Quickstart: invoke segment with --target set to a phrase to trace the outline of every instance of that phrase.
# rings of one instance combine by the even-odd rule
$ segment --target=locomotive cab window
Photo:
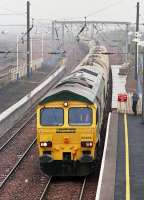
[[[91,125],[92,123],[92,109],[83,107],[72,107],[74,108],[70,108],[69,111],[69,125]]]
[[[64,124],[64,112],[62,108],[42,108],[40,111],[40,124],[43,126],[60,126]]]

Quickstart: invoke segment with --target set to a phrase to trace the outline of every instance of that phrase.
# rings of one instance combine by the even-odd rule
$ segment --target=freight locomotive
[[[63,78],[47,95],[39,104],[37,107],[37,141],[39,153],[40,166],[43,172],[47,173],[48,175],[61,176],[85,176],[93,172],[97,164],[97,153],[101,138],[101,134],[100,133],[108,96],[109,84],[109,75],[110,71],[109,64],[109,59],[106,48],[103,46],[97,46],[95,41],[89,41],[89,53],[77,67],[68,75]]]

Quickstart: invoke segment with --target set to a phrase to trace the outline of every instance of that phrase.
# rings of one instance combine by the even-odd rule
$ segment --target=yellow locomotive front
[[[97,48],[95,42],[92,42],[90,46],[90,51],[81,64],[75,68],[72,72],[68,74],[54,87],[48,92],[47,97],[40,102],[37,108],[37,140],[39,152],[40,164],[42,170],[49,175],[62,176],[84,176],[93,172],[96,166],[97,148],[100,138],[100,130],[102,126],[103,114],[107,97],[107,88],[109,77],[109,73],[108,56],[102,54],[107,51],[103,48]],[[102,55],[98,56],[100,52]]]
[[[95,166],[96,153],[96,145],[98,141],[99,136],[98,125],[96,117],[96,105],[91,103],[86,102],[82,101],[70,100],[68,101],[50,101],[43,104],[39,104],[37,110],[37,140],[39,151],[40,165],[42,170],[49,175],[62,176],[84,176],[89,174],[93,171]]]

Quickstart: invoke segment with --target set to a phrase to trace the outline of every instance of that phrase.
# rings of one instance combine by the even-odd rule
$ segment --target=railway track
[[[89,199],[90,200],[94,200],[95,198],[97,187],[98,180],[98,176],[95,174],[96,175],[85,177],[87,178],[84,178],[80,194],[78,200],[85,200]]]
[[[71,180],[61,180],[60,182],[59,178],[51,177],[49,177],[49,179],[43,191],[39,200],[44,200],[51,199],[49,200],[60,199],[66,199],[64,200],[71,199],[75,199],[82,200],[85,186],[86,182],[86,178],[82,178]]]
[[[38,160],[36,144],[34,142],[33,144],[25,156],[19,164],[16,169],[7,180],[3,186],[0,190],[0,200],[7,199],[16,200],[14,199],[30,200],[34,199],[35,200],[39,200],[40,197],[45,187],[48,182],[49,178],[41,172],[40,167],[39,169],[39,164]]]
[[[34,137],[30,136],[26,140],[21,136],[23,135],[22,131],[24,130],[26,125],[29,125],[29,119],[33,119],[34,115],[33,114],[26,122],[20,126],[19,127],[19,123],[13,128],[9,131],[9,133],[4,135],[4,137],[0,137],[0,156],[1,160],[0,167],[0,200],[3,199],[12,199],[10,200],[17,199],[24,199],[28,200],[29,199],[37,199],[39,200],[41,194],[46,184],[50,179],[49,187],[48,185],[48,189],[51,184],[51,178],[49,179],[40,171],[39,166],[37,151],[35,143],[36,139]],[[24,145],[25,151],[21,150],[20,151],[20,146]],[[25,141],[28,141],[28,139],[31,143],[28,148],[28,143]],[[17,151],[13,152],[13,148],[17,148]],[[1,167],[5,163],[6,163],[6,167]],[[14,159],[12,158],[15,153],[15,157]],[[27,135],[27,131],[26,130],[25,135]],[[21,144],[18,147],[17,144]],[[4,169],[5,168],[5,171],[3,171]],[[10,162],[13,161],[12,163]]]
[[[84,178],[81,190],[79,198],[79,200],[83,200],[82,199],[84,193],[84,190],[86,182],[86,178]]]
[[[75,197],[72,199],[76,199],[83,200],[87,199],[91,200],[94,199],[96,189],[92,189],[89,195],[89,189],[86,189],[87,185],[87,179],[84,179],[82,182],[81,180],[78,186],[77,183],[74,182],[69,185],[69,182],[65,182],[63,186],[63,188],[68,184],[69,186],[65,189],[67,190],[62,189],[62,191],[63,197],[58,198],[61,199],[69,199],[71,195]],[[4,188],[5,185],[10,185],[5,183],[8,183],[15,171],[17,172],[18,171],[17,167],[18,168],[22,162],[31,148],[29,148],[23,154],[19,155],[19,160],[15,163],[13,167],[12,166],[10,171],[9,168],[9,166],[7,171],[9,171],[6,175],[5,173],[4,175],[1,173],[3,175],[3,179],[2,180],[0,176],[0,190]],[[48,198],[53,200],[53,199],[57,199],[56,197],[54,198],[52,196],[52,194],[49,194],[49,189],[51,186],[52,181],[52,177],[51,176],[48,180],[46,179],[48,178],[44,177],[41,186],[41,191],[40,191],[36,194],[34,199],[43,200]],[[7,151],[8,144],[9,144],[13,143],[14,146],[14,142],[12,142],[15,138],[20,137],[21,139],[21,134],[25,127],[30,125],[32,120],[34,119],[35,114],[34,114],[30,116],[28,120],[26,120],[16,132],[0,147],[0,155],[1,157],[1,152],[6,151]],[[23,197],[22,199],[27,199],[25,200],[32,199],[27,197]],[[36,140],[35,138],[33,141],[34,142],[33,144],[35,144]],[[96,183],[94,183],[94,188],[96,188]],[[38,157],[38,155],[36,155],[35,159],[39,158]],[[31,189],[34,190],[36,190],[34,188],[30,188],[30,193]],[[69,192],[70,194],[70,196],[67,194],[65,193]],[[40,175],[40,178],[44,176],[43,175]],[[37,182],[37,188],[39,183],[40,182]],[[17,192],[20,193],[22,197],[22,192]],[[27,179],[25,179],[27,184]],[[0,165],[0,169],[1,171],[1,167]],[[34,175],[30,175],[31,177]],[[28,167],[26,170],[29,169]],[[38,172],[38,167],[37,170]],[[85,194],[87,193],[88,195]],[[14,199],[16,198],[11,198]],[[41,198],[40,196],[41,194]],[[32,146],[30,145],[32,147],[33,145]]]
[[[28,117],[29,118],[23,121],[25,122],[20,123],[19,121],[19,125],[20,125],[19,127],[17,123],[12,129],[8,131],[8,133],[1,137],[0,140],[0,151],[2,151],[14,138],[15,137],[19,134],[21,133],[22,129],[24,129],[26,125],[27,125],[31,122],[32,118],[33,120],[36,114],[34,113]]]
[[[33,114],[26,120],[24,120],[23,124],[21,124],[20,128],[15,128],[15,132],[14,130],[13,133],[6,141],[4,140],[1,141],[0,152],[0,156],[1,160],[0,165],[0,189],[1,189],[22,161],[29,151],[30,149],[36,141],[35,132],[35,131],[32,127],[34,123],[34,120],[35,114]]]
[[[51,182],[52,178],[52,176],[51,176],[48,181],[44,189],[44,191],[43,191],[39,200],[43,200],[45,197]]]
[[[49,177],[48,180],[45,177],[42,186],[41,191],[37,192],[37,195],[35,195],[35,199],[42,200],[49,198],[50,199],[57,199],[57,197],[60,199],[69,199],[74,193],[74,198],[72,199],[77,199],[82,200],[87,199],[86,193],[89,193],[89,190],[86,189],[87,181],[87,179],[86,178],[82,180],[79,179],[78,183],[74,181],[74,182],[65,181],[64,183],[62,182],[61,184],[61,182],[54,188],[63,188],[59,190],[62,191],[63,197],[59,196],[60,194],[53,198],[53,196],[54,195],[60,192],[55,191],[53,195],[52,193],[51,190],[52,185],[54,185],[56,181],[53,181],[53,177]],[[20,156],[20,158],[16,164],[11,169],[8,174],[4,175],[3,178],[5,178],[1,181],[0,185],[0,189],[3,189],[3,187],[8,181],[9,183],[10,178],[14,172],[21,171],[17,169],[20,164],[23,165],[22,162],[33,145],[30,145],[31,147],[29,147],[23,155],[24,156]],[[19,130],[21,133],[23,129],[24,131],[24,129],[27,124],[28,127],[30,123],[28,119],[27,121],[27,122],[24,123]],[[14,138],[18,137],[19,133],[15,133],[15,136],[11,138],[7,144],[9,144],[12,142]],[[4,145],[6,146],[2,148],[0,152],[0,156],[1,155],[1,151],[3,151],[8,145]],[[96,189],[92,190],[94,195],[92,196],[95,196],[95,190]],[[32,115],[29,119],[31,119],[32,120],[34,115]],[[31,198],[27,198],[23,197],[23,199],[29,199]],[[35,143],[36,139],[34,139],[33,144]],[[64,189],[66,185],[69,185],[65,188],[67,189]],[[92,197],[88,199],[94,199]],[[38,158],[38,154],[37,156],[36,160]],[[38,186],[38,181],[37,183],[37,188]],[[34,190],[33,188],[30,189]],[[32,174],[31,177],[33,176]],[[26,181],[27,183],[27,178]],[[9,185],[8,183],[7,185]],[[36,194],[36,191],[35,192]],[[88,192],[85,192],[86,191]],[[70,194],[67,194],[68,193]]]
[[[36,141],[36,137],[26,150],[21,157],[16,163],[7,175],[3,176],[4,178],[5,179],[1,180],[0,185],[0,189],[4,186],[7,181],[11,176],[16,169],[21,163],[27,154],[35,143]]]

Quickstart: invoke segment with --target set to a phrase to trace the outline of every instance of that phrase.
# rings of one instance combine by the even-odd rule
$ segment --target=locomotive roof
[[[92,72],[88,70],[83,70],[85,71],[79,70],[81,71],[77,71],[71,74],[56,85],[56,87],[50,91],[47,95],[47,97],[42,100],[39,104],[44,104],[50,101],[65,100],[63,101],[74,100],[78,100],[90,103],[94,103],[96,98],[99,98],[99,95],[100,85],[104,85],[104,80],[101,74],[97,74],[96,72]]]
[[[90,49],[89,53],[83,60],[71,73],[71,74],[62,79],[47,95],[39,104],[44,104],[50,101],[56,101],[63,100],[61,101],[69,100],[73,100],[82,101],[90,103],[94,103],[96,100],[100,102],[100,94],[104,87],[108,70],[108,66],[107,59],[105,63],[105,58],[108,58],[108,56],[101,54],[97,54],[97,52],[99,53],[106,52],[106,48],[104,47],[98,47],[96,46],[94,41],[93,40],[90,44]]]

